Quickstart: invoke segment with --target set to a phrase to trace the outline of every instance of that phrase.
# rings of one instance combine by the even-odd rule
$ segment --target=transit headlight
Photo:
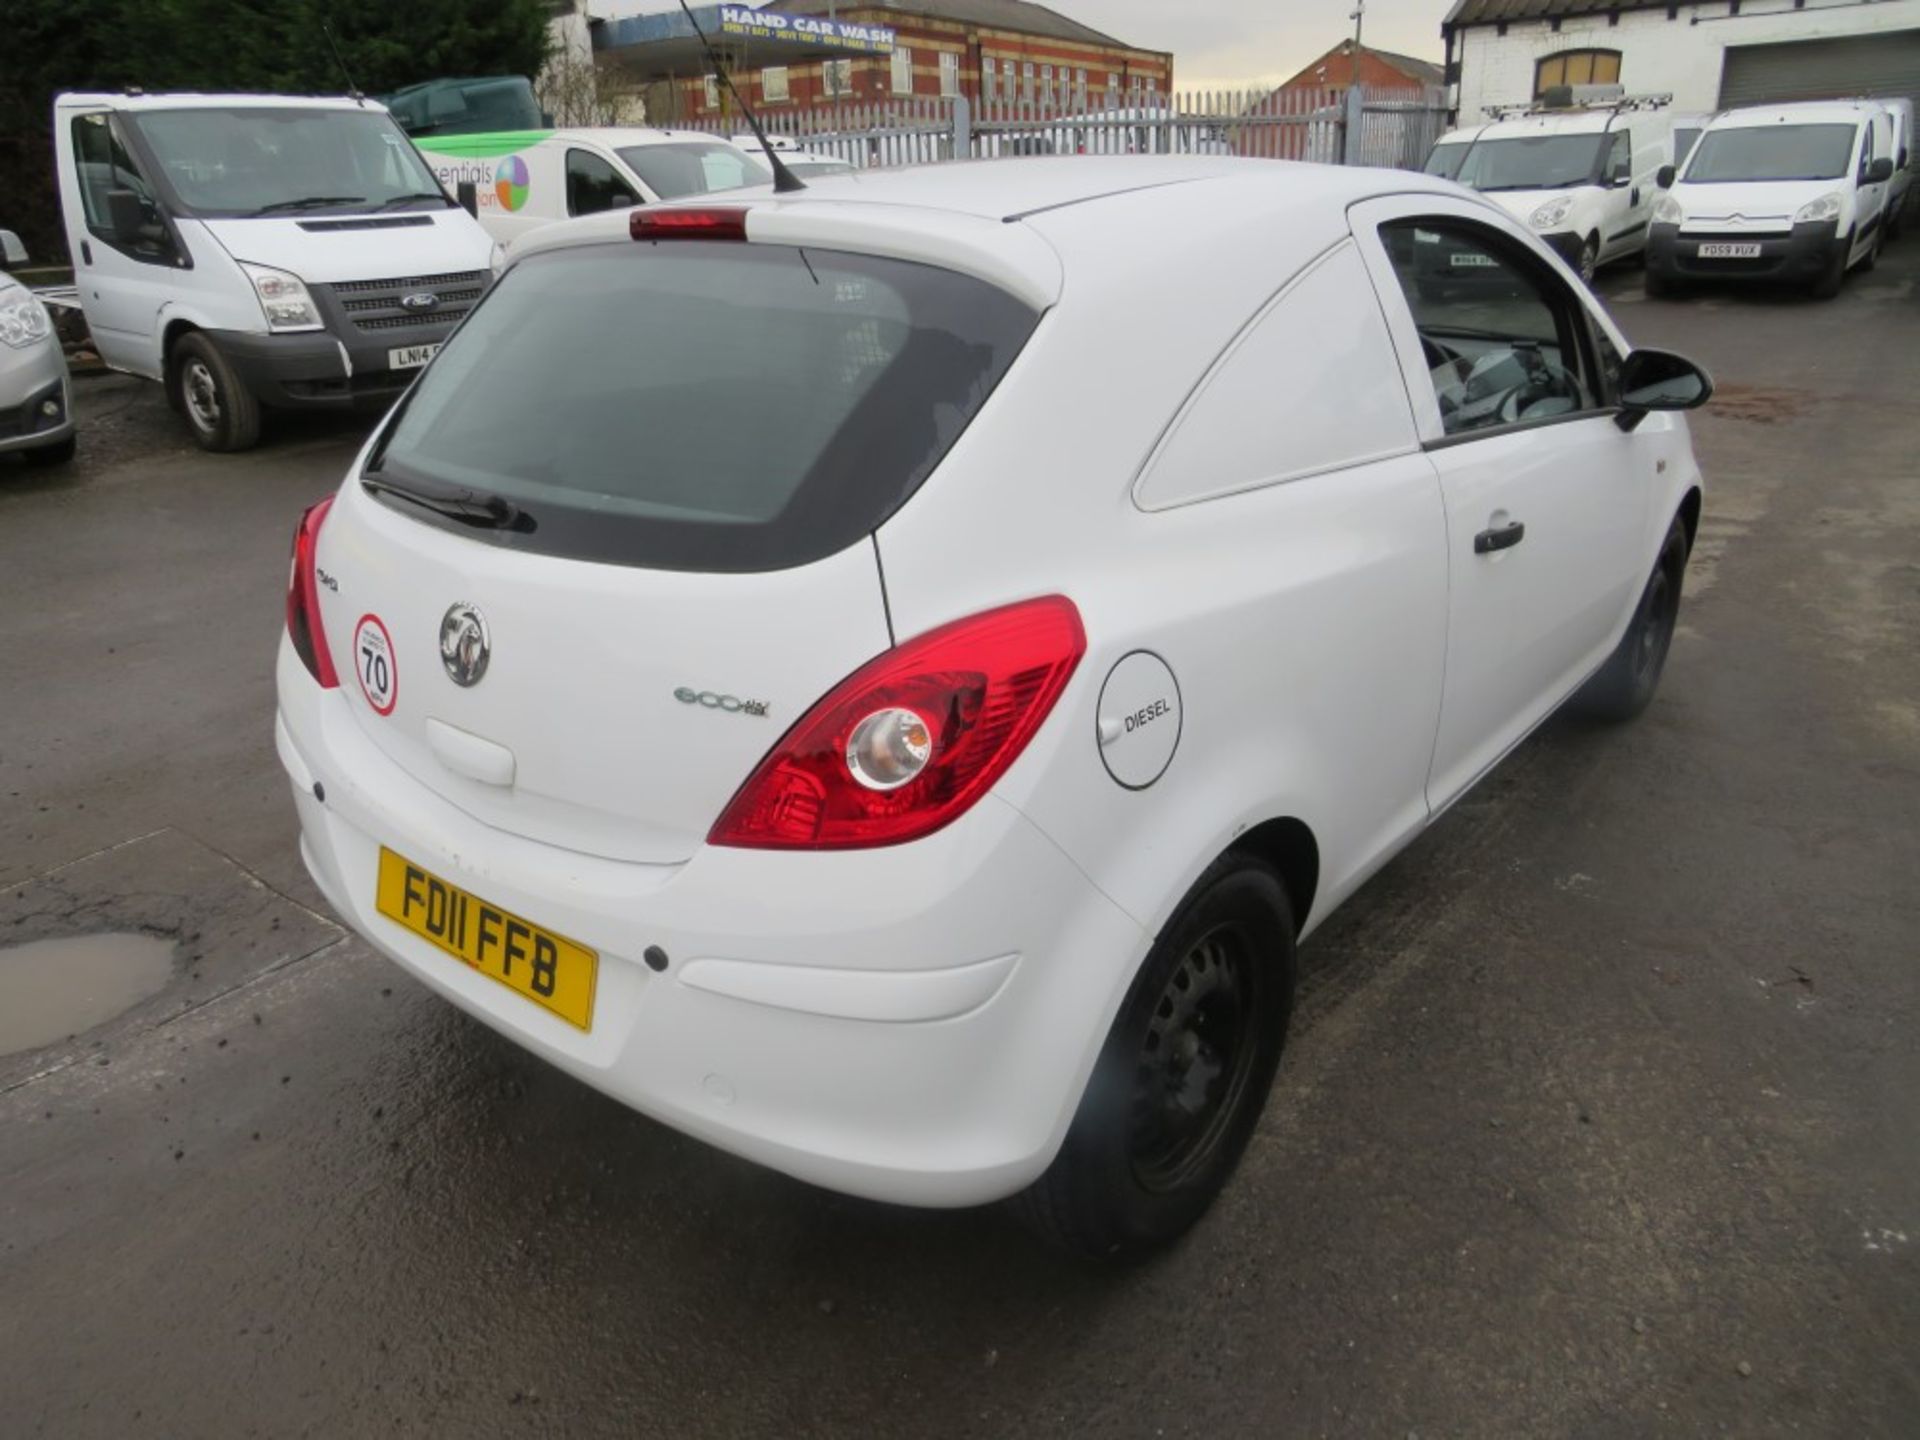
[[[269,331],[273,333],[316,330],[322,328],[320,314],[304,283],[292,273],[241,261],[240,267],[251,282],[264,312]]]

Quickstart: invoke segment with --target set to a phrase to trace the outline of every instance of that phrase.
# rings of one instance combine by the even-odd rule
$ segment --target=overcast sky
[[[1352,33],[1355,0],[1041,0],[1058,11],[1134,45],[1174,52],[1176,89],[1235,88],[1261,83],[1278,83]],[[1366,0],[1365,43],[1438,62],[1443,57],[1438,28],[1452,0]],[[678,8],[674,0],[589,0],[588,13],[609,16]],[[844,0],[850,9],[858,0]]]
[[[1355,0],[1046,0],[1054,9],[1133,44],[1174,52],[1176,89],[1231,87],[1284,80],[1352,32]],[[1452,0],[1367,0],[1363,42],[1437,62],[1443,57],[1438,28]]]

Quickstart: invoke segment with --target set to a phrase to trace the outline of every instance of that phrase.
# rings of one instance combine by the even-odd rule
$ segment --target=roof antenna
[[[769,163],[773,174],[773,188],[776,193],[790,193],[808,188],[781,161],[753,110],[739,94],[727,69],[720,61],[685,0],[679,0],[680,7],[699,40],[709,62],[747,120]]]
[[[364,105],[364,95],[355,85],[335,40],[329,19],[322,18],[321,23],[322,30],[334,59],[346,81],[348,94],[357,104]]]

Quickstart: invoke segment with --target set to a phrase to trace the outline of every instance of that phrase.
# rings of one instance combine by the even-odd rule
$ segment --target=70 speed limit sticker
[[[381,621],[376,615],[368,614],[360,618],[355,630],[353,644],[355,672],[364,695],[375,712],[383,716],[391,715],[397,700],[398,683],[396,658],[390,635]]]

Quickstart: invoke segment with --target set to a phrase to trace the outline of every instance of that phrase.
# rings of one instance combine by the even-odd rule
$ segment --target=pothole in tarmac
[[[174,946],[171,940],[140,933],[110,933],[41,940],[0,950],[0,1057],[32,1050],[81,1033],[118,1016],[162,989],[171,975]]]

